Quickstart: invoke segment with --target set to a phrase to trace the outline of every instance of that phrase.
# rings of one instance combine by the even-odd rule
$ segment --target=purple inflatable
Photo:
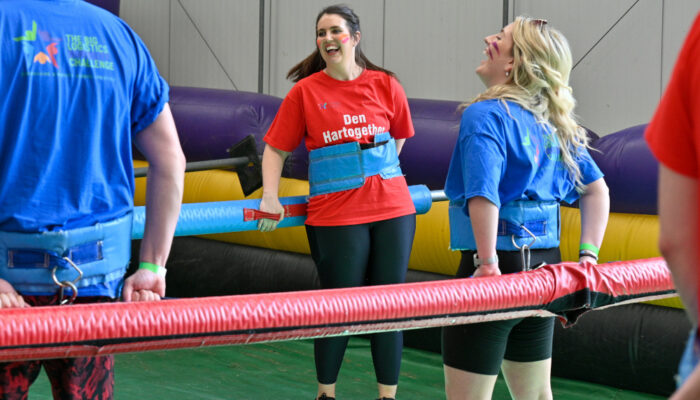
[[[120,4],[120,0],[87,0],[87,3],[88,2],[103,8],[111,12],[116,15],[119,15]]]
[[[643,137],[646,124],[631,127],[626,129],[603,137],[593,142],[593,146],[598,150],[591,153],[593,158],[604,173],[606,181],[610,189],[611,203],[611,211],[620,213],[657,214],[658,163],[649,149]]]
[[[283,99],[273,96],[248,92],[184,87],[171,87],[171,105],[183,148],[189,162],[224,158],[228,157],[227,149],[250,134],[255,137],[259,155],[264,148],[263,138]],[[600,138],[592,132],[592,155],[604,173],[611,193],[611,212],[657,214],[656,193],[658,165],[643,139],[644,125],[639,125]],[[421,99],[408,99],[416,133],[415,137],[408,140],[400,156],[402,168],[409,185],[424,184],[432,190],[442,189],[454,145],[458,135],[460,115],[457,110],[459,102]],[[285,166],[283,176],[300,179],[307,179],[308,156],[303,143],[290,156]]]

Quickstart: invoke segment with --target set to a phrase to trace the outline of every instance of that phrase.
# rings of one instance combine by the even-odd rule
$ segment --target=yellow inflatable
[[[447,202],[434,202],[429,213],[417,216],[417,228],[409,265],[410,269],[449,275],[455,275],[460,259],[460,253],[449,250],[449,226],[447,216]],[[659,232],[657,216],[636,214],[611,213],[608,225],[600,253],[600,262],[641,259],[661,256],[657,246]],[[236,173],[222,170],[188,172],[185,179],[184,202],[189,203],[234,200],[244,199]],[[265,234],[256,231],[206,235],[209,239],[252,246],[306,254],[310,253],[305,231],[303,226],[281,229]],[[580,216],[578,208],[562,207],[561,215],[562,221],[561,243],[562,259],[566,261],[577,261],[580,231]],[[280,185],[280,197],[308,195],[308,181],[282,178]],[[146,178],[136,178],[135,205],[141,205],[145,203]],[[653,302],[656,304],[675,307],[683,307],[677,297]],[[259,189],[246,198],[260,198],[263,190]],[[147,166],[145,162],[135,160],[135,167]]]

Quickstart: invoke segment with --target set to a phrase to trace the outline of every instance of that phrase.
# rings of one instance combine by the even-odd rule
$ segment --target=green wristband
[[[593,252],[597,256],[599,253],[599,248],[591,244],[587,243],[581,243],[580,246],[579,251],[586,250]]]
[[[140,262],[139,267],[139,269],[145,269],[150,271],[160,276],[161,276],[165,277],[166,273],[166,268],[163,267],[152,263],[146,262]]]

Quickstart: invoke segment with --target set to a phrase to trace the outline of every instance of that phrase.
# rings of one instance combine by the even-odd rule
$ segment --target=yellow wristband
[[[139,267],[139,269],[145,269],[150,271],[160,276],[165,277],[167,271],[166,268],[152,263],[146,262],[140,262]]]

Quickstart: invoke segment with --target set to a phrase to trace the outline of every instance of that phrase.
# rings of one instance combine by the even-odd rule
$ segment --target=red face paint
[[[349,35],[347,34],[342,34],[340,37],[341,43],[346,43],[349,39]]]

